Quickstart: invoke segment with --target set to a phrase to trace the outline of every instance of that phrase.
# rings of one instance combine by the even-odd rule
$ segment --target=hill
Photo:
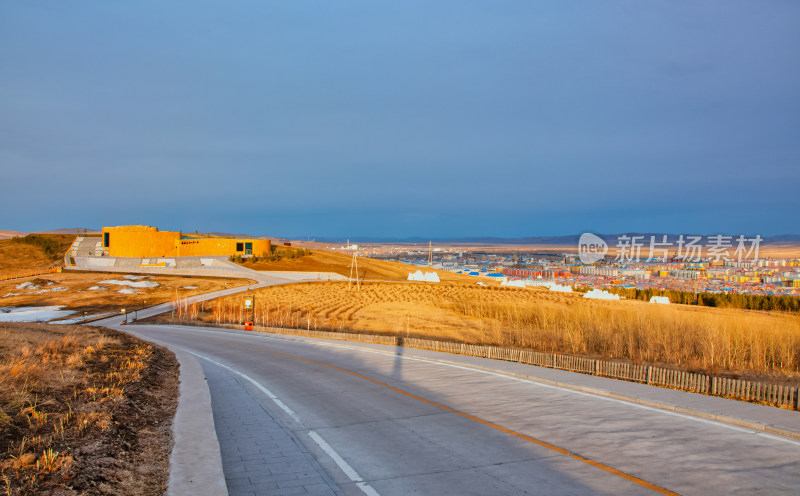
[[[18,231],[6,230],[0,230],[0,239],[9,239],[18,236],[23,236],[27,234],[27,233],[22,232]]]
[[[259,260],[257,263],[247,262],[240,264],[250,269],[262,271],[291,271],[332,272],[349,277],[352,255],[322,250],[313,250],[310,255],[306,255],[298,258],[284,258],[274,261]],[[359,278],[366,280],[406,281],[409,273],[417,270],[432,271],[432,269],[421,269],[417,267],[397,262],[382,261],[359,256],[358,261]],[[445,271],[436,271],[441,281],[458,282],[470,282],[474,284],[475,279]],[[279,251],[287,249],[283,247],[275,247]]]
[[[322,281],[274,286],[255,290],[254,320],[257,325],[350,332],[364,332],[503,346],[671,366],[706,373],[742,374],[747,377],[776,374],[775,378],[796,385],[800,363],[800,317],[792,313],[697,307],[685,305],[654,305],[646,302],[625,300],[612,301],[586,299],[575,293],[560,293],[539,289],[449,283],[437,284],[389,282],[365,282],[357,292],[345,282]],[[205,323],[241,323],[244,317],[242,296],[228,296],[202,305],[196,318]]]
[[[55,255],[48,255],[43,247],[33,244],[17,242],[12,239],[0,239],[0,275],[11,275],[31,270],[46,269],[55,265],[60,265],[63,257],[76,237],[74,235],[58,234],[39,234],[38,236],[50,242]]]

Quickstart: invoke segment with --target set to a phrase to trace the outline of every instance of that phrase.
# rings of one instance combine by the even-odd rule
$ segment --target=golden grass
[[[347,291],[347,283],[319,282],[270,287],[256,290],[255,323],[272,326],[349,331],[363,331],[483,344],[514,346],[544,351],[624,359],[639,363],[663,364],[712,373],[739,371],[749,373],[795,373],[800,371],[800,316],[794,314],[694,307],[679,305],[662,306],[636,301],[607,301],[582,299],[579,295],[549,292],[545,290],[451,284],[365,283],[360,292]],[[187,317],[218,323],[241,323],[248,314],[243,310],[243,296],[232,296],[205,303],[185,312]]]
[[[22,273],[28,270],[45,269],[57,265],[64,265],[60,260],[53,260],[45,254],[41,248],[29,244],[13,242],[11,239],[0,239],[0,275],[10,275]],[[49,238],[58,242],[61,248],[61,254],[62,258],[74,240],[76,235],[48,234],[41,234],[40,236]]]
[[[123,279],[125,274],[120,273],[77,272],[68,271],[57,274],[49,274],[36,279],[43,281],[51,281],[56,284],[48,286],[41,285],[41,289],[60,287],[66,287],[67,291],[56,291],[36,295],[29,291],[15,289],[21,283],[35,279],[19,279],[0,283],[0,306],[31,306],[64,305],[69,309],[92,314],[112,311],[117,312],[122,308],[134,310],[141,308],[147,301],[147,306],[172,301],[177,293],[182,297],[205,293],[226,288],[243,286],[253,282],[242,279],[224,279],[201,277],[169,276],[157,276],[146,280],[160,283],[156,288],[139,288],[137,294],[123,294],[116,292],[126,287],[100,283],[105,280]],[[106,291],[89,290],[88,288],[99,285],[106,287]],[[10,293],[29,293],[18,296],[3,297]],[[195,289],[183,289],[187,286],[195,286]]]
[[[255,263],[247,262],[240,264],[253,270],[266,271],[296,271],[319,272],[331,272],[349,277],[352,255],[344,253],[314,249],[311,254],[295,259],[283,259],[276,261],[260,261]],[[467,276],[413,266],[396,262],[377,260],[364,257],[358,257],[359,278],[365,280],[406,281],[409,273],[419,270],[438,272],[440,280],[447,282],[467,282]]]
[[[0,445],[0,468],[8,486],[12,479],[22,487],[35,490],[44,475],[64,469],[68,472],[73,462],[73,457],[65,447],[64,441],[82,435],[91,429],[107,430],[112,420],[111,412],[95,412],[93,404],[107,401],[116,402],[122,397],[125,385],[139,378],[138,371],[132,371],[113,355],[104,354],[106,346],[119,343],[95,331],[90,331],[58,337],[56,333],[32,330],[22,333],[13,328],[0,331],[2,346],[2,360],[0,364],[0,425],[16,431],[24,431],[10,439],[4,436]],[[116,376],[95,377],[101,381],[90,386],[85,383],[86,376],[85,362],[111,361],[120,372]],[[68,401],[61,401],[52,393],[71,389],[72,394]]]
[[[52,326],[32,324],[0,324],[0,456],[0,472],[5,489],[15,494],[50,494],[54,489],[57,494],[73,494],[73,491],[61,492],[55,489],[64,485],[84,484],[95,476],[108,477],[108,473],[89,474],[83,471],[107,471],[86,460],[106,457],[113,453],[132,449],[110,444],[108,438],[112,438],[115,445],[121,443],[119,430],[133,427],[120,427],[129,420],[129,388],[135,388],[152,360],[154,351],[151,345],[123,335],[114,338],[109,331],[83,326]],[[130,459],[111,468],[122,474]]]

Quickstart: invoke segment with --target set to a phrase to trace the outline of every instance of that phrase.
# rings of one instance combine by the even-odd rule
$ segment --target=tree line
[[[800,312],[800,298],[788,295],[759,295],[749,294],[693,292],[674,290],[644,289],[611,287],[613,288],[603,288],[609,292],[630,299],[649,301],[652,296],[667,296],[672,303],[676,303],[711,307],[774,311]],[[587,291],[591,288],[580,288]]]

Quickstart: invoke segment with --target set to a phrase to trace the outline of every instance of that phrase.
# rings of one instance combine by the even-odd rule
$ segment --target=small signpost
[[[245,313],[246,315],[244,323],[245,330],[249,331],[253,331],[253,326],[255,314],[255,307],[254,303],[255,299],[255,295],[249,295],[245,297],[244,303],[245,307]]]

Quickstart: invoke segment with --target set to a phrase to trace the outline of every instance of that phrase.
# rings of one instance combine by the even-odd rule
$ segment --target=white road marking
[[[312,430],[306,432],[336,464],[347,476],[351,480],[368,496],[380,496],[378,492],[367,483],[319,434]],[[302,425],[302,422],[295,412],[283,402],[273,393],[254,379],[243,373],[235,369],[214,360],[201,354],[186,350],[189,353],[197,357],[205,360],[238,375],[252,384],[268,397],[294,420]]]
[[[240,376],[251,383],[266,395],[279,407],[289,415],[294,420],[299,423],[302,423],[296,413],[291,409],[269,390],[255,380],[243,373],[221,363],[211,359],[203,355],[187,350],[191,354],[208,361],[214,364]]]
[[[366,484],[363,479],[321,436],[314,431],[308,431],[309,436],[319,445],[322,450],[326,452],[346,475],[366,494],[370,496],[380,496],[367,482]]]
[[[397,357],[402,359],[422,362],[460,369],[508,379],[536,386],[558,390],[569,393],[607,401],[638,408],[654,412],[712,425],[743,433],[752,434],[764,438],[800,446],[800,441],[745,427],[737,426],[724,422],[711,419],[706,419],[691,415],[629,401],[565,387],[541,383],[534,380],[516,377],[498,372],[494,372],[472,367],[447,363],[441,361],[416,357],[410,357],[390,351],[372,350],[356,346],[307,340],[289,336],[281,337],[264,334],[243,334],[217,328],[199,327],[190,330],[201,330],[212,333],[227,333],[260,339],[269,339],[292,342],[299,342],[307,344],[353,350],[368,353]],[[169,326],[177,328],[188,330],[181,326]]]

